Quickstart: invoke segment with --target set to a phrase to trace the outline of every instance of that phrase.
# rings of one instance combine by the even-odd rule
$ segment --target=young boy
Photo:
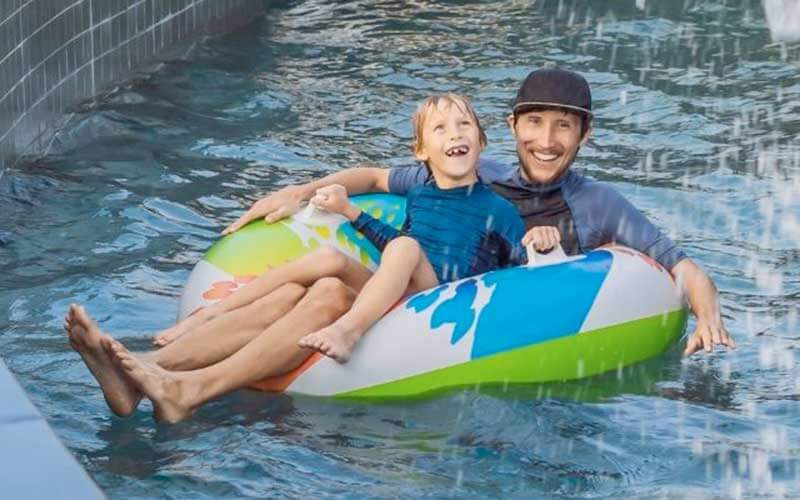
[[[412,119],[414,156],[427,166],[433,179],[408,194],[405,229],[398,231],[370,217],[348,202],[345,188],[334,185],[320,189],[312,202],[321,208],[343,214],[383,252],[381,266],[373,280],[372,273],[358,262],[335,249],[323,247],[280,267],[270,270],[237,292],[189,317],[174,327],[156,337],[155,344],[162,346],[203,323],[258,300],[288,282],[308,286],[324,277],[337,277],[356,292],[368,286],[359,296],[352,311],[331,327],[304,337],[300,345],[318,350],[340,362],[345,362],[361,334],[403,296],[446,282],[524,261],[524,250],[520,245],[525,228],[515,207],[480,182],[476,173],[477,160],[486,143],[486,136],[471,105],[465,97],[449,94],[429,98],[420,105]]]
[[[473,109],[467,99],[452,94],[429,98],[420,105],[412,120],[414,133],[413,150],[415,157],[426,165],[433,179],[426,184],[412,189],[407,196],[406,219],[402,230],[397,230],[367,215],[349,201],[344,187],[335,185],[321,189],[310,202],[321,208],[343,215],[382,251],[380,266],[361,291],[349,312],[327,328],[303,337],[298,344],[320,351],[340,362],[346,362],[362,334],[403,296],[433,287],[439,284],[486,272],[493,269],[524,262],[524,251],[521,246],[524,227],[516,208],[479,181],[476,171],[478,157],[486,142],[485,134]]]

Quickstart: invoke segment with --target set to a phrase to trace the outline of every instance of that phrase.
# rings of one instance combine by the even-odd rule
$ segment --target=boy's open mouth
[[[456,157],[466,155],[469,151],[469,147],[464,145],[455,146],[445,151],[445,154],[449,157]]]

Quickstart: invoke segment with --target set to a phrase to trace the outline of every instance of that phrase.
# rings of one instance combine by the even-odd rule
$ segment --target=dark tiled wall
[[[0,176],[5,164],[24,154],[45,152],[54,132],[64,123],[66,108],[80,99],[96,95],[112,82],[122,80],[138,65],[177,44],[188,40],[201,33],[231,29],[261,14],[264,0],[0,0]]]

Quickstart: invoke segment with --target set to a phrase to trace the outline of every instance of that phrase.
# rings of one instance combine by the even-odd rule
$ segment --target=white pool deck
[[[86,472],[65,447],[49,426],[47,422],[30,401],[4,363],[0,359],[0,497],[17,500],[66,498],[71,499],[102,499],[106,497]]]

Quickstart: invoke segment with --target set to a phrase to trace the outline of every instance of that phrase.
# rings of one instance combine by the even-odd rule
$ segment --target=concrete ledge
[[[26,500],[40,499],[47,500],[56,498],[101,499],[106,498],[98,487],[62,444],[42,416],[35,408],[4,364],[0,360],[0,444],[0,482],[3,498]]]

